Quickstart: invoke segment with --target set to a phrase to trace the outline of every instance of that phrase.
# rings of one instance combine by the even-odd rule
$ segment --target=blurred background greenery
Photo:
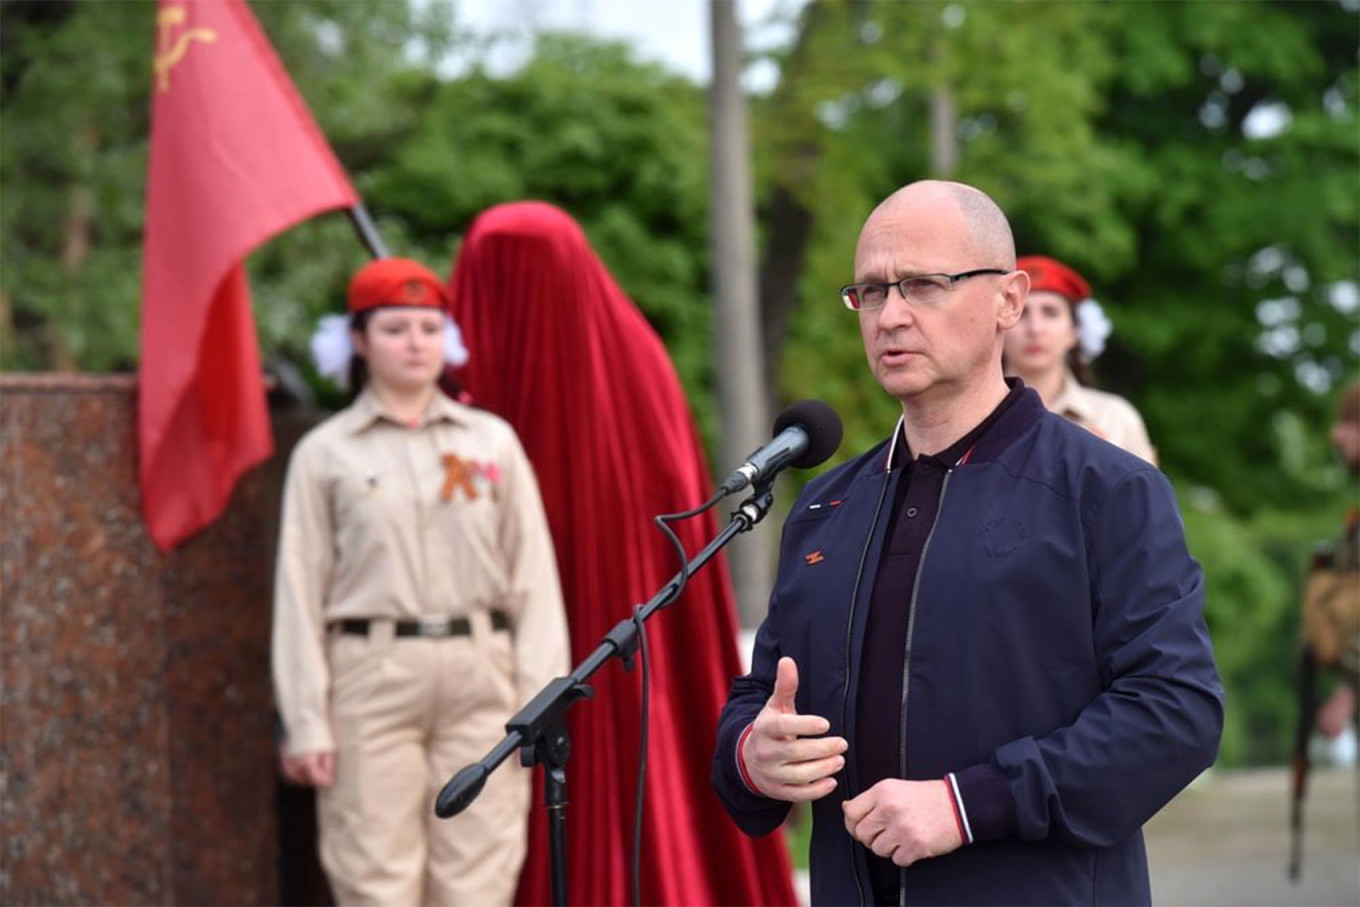
[[[785,5],[787,43],[749,51],[749,61],[778,73],[770,88],[750,97],[761,251],[761,307],[773,405],[809,395],[828,400],[846,421],[845,457],[887,433],[897,407],[868,377],[856,326],[835,295],[848,276],[857,229],[873,203],[904,182],[944,173],[987,190],[1012,217],[1020,252],[1054,254],[1084,272],[1116,325],[1108,351],[1095,365],[1100,384],[1138,405],[1180,498],[1192,548],[1206,568],[1210,622],[1230,701],[1221,765],[1282,762],[1289,744],[1298,594],[1311,543],[1332,535],[1357,495],[1324,440],[1334,389],[1354,372],[1360,345],[1360,127],[1357,112],[1358,0],[1290,2],[843,2]],[[537,197],[567,208],[668,345],[711,449],[716,431],[708,267],[706,87],[635,56],[628,44],[542,32],[523,66],[505,75],[483,65],[499,37],[469,32],[452,3],[292,0],[252,5],[393,250],[447,272],[461,236],[479,210],[503,201]],[[147,1],[6,0],[0,7],[0,362],[6,370],[134,370],[136,362],[154,3]],[[254,303],[266,359],[309,369],[305,347],[318,315],[340,310],[347,277],[366,257],[343,216],[329,215],[285,233],[250,258]],[[931,155],[946,109],[947,153]]]

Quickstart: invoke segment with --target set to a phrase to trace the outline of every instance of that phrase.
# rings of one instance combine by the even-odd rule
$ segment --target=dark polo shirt
[[[900,761],[903,679],[912,593],[924,549],[938,512],[946,474],[958,463],[968,460],[1002,415],[1021,395],[1024,387],[1018,379],[1007,379],[1010,391],[986,419],[949,448],[937,454],[914,457],[903,436],[899,438],[891,468],[903,470],[896,487],[884,548],[873,586],[862,651],[855,740],[858,765],[858,792],[863,792],[882,779],[901,777]],[[892,861],[869,853],[868,858],[876,904],[898,903],[899,869]]]

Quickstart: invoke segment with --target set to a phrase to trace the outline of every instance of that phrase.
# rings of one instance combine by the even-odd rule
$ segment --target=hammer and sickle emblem
[[[217,39],[217,32],[206,28],[189,28],[176,35],[172,34],[176,27],[184,25],[187,15],[183,6],[170,6],[159,11],[157,16],[158,44],[153,66],[159,91],[168,91],[170,70],[182,60],[187,53],[191,42],[196,40],[205,43],[214,43]]]
[[[472,480],[473,475],[466,462],[455,455],[445,454],[442,458],[445,469],[445,479],[441,492],[442,499],[446,501],[452,500],[456,489],[460,487],[469,501],[475,500],[480,496]]]
[[[426,290],[425,285],[420,281],[416,280],[412,280],[405,283],[403,290],[406,302],[415,305],[424,305],[426,297]]]

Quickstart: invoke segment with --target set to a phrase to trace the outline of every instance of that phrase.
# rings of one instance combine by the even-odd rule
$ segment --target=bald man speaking
[[[809,484],[786,520],[770,610],[757,635],[751,674],[735,679],[720,725],[712,779],[728,811],[745,833],[761,836],[780,824],[793,802],[812,802],[811,883],[816,904],[1148,904],[1150,892],[1141,825],[1215,759],[1222,727],[1222,691],[1202,614],[1204,591],[1201,570],[1188,552],[1172,488],[1158,469],[1046,411],[1037,394],[1001,373],[1002,334],[1018,322],[1029,290],[1005,215],[987,195],[964,184],[928,181],[905,186],[876,207],[862,228],[843,302],[856,315],[873,377],[901,403],[902,417],[881,444]]]

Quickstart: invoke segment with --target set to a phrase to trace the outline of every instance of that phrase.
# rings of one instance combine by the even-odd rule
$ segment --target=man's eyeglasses
[[[858,283],[841,287],[841,298],[849,309],[859,311],[879,308],[886,303],[892,287],[896,286],[906,301],[923,305],[930,305],[943,300],[958,282],[976,276],[993,274],[1002,275],[1009,273],[1005,270],[988,268],[967,271],[955,274],[926,274],[909,276],[895,282],[881,283]]]

